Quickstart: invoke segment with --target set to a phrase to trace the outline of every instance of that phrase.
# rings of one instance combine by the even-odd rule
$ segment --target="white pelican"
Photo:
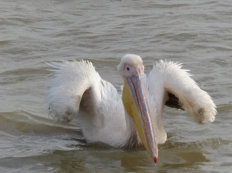
[[[85,138],[88,143],[100,142],[115,147],[133,147],[143,145],[152,156],[156,164],[158,157],[158,149],[157,144],[163,144],[167,139],[167,134],[164,127],[162,114],[165,103],[168,106],[183,109],[193,116],[197,122],[202,123],[213,122],[216,114],[216,107],[208,93],[200,89],[196,83],[190,76],[187,70],[182,69],[181,65],[173,62],[160,61],[156,64],[148,75],[144,75],[144,68],[142,59],[139,55],[129,54],[123,56],[118,66],[118,70],[124,81],[122,94],[117,92],[116,88],[110,83],[102,79],[90,61],[76,61],[51,64],[54,72],[54,76],[51,80],[51,85],[48,93],[49,115],[56,120],[70,122],[76,115],[79,121],[79,125]]]

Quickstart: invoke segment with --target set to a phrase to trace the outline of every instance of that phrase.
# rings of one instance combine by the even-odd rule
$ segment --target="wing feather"
[[[129,116],[125,116],[125,111],[122,103],[121,96],[110,82],[104,81],[96,71],[91,63],[87,61],[71,61],[73,62],[54,63],[51,65],[54,75],[50,82],[50,88],[48,92],[49,115],[54,119],[58,121],[71,121],[76,115],[78,119],[78,124],[85,138],[88,143],[101,142],[116,147],[123,147],[127,142],[131,134],[130,122],[132,121]]]
[[[78,113],[80,108],[80,104],[84,93],[88,94],[92,89],[92,83],[95,83],[95,87],[100,82],[101,78],[93,66],[91,62],[81,60],[83,61],[74,61],[70,62],[66,61],[61,63],[55,63],[49,64],[54,74],[53,78],[50,81],[50,88],[48,92],[48,96],[49,114],[52,118],[58,121],[71,121]],[[90,94],[97,94],[100,92],[93,92]],[[98,97],[93,97],[90,99],[97,98]]]
[[[201,123],[212,122],[214,121],[216,113],[216,107],[212,99],[207,92],[201,89],[195,81],[191,77],[188,70],[182,68],[182,64],[175,63],[170,61],[159,61],[152,70],[149,75],[150,80],[149,81],[151,87],[157,86],[157,80],[160,87],[162,87],[164,92],[163,95],[163,102],[170,106],[183,109],[185,110],[193,116],[197,122]],[[151,91],[154,95],[155,90]]]

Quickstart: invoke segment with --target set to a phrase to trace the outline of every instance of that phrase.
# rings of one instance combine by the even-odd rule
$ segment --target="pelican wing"
[[[82,60],[84,61],[76,61],[59,63],[55,63],[49,64],[52,68],[54,75],[50,82],[50,88],[48,93],[49,115],[54,119],[58,121],[70,121],[80,112],[89,114],[93,116],[100,113],[106,114],[105,110],[101,110],[105,108],[101,104],[107,104],[111,100],[120,98],[120,96],[117,92],[116,88],[110,83],[103,80],[97,72],[91,62]],[[106,106],[105,109],[109,108],[109,104],[107,108]]]
[[[85,61],[73,61],[71,62],[55,63],[51,64],[54,75],[50,82],[50,88],[48,94],[49,114],[54,120],[69,122],[75,117],[77,117],[80,127],[87,142],[101,142],[116,147],[120,147],[126,144],[131,132],[128,128],[128,126],[125,115],[125,111],[121,100],[121,96],[110,82],[104,81],[96,71],[91,62]]]
[[[82,107],[84,111],[85,110],[89,110],[94,111],[95,107],[96,99],[99,97],[96,95],[100,94],[100,88],[96,92],[92,91],[97,89],[92,87],[92,83],[96,83],[95,87],[101,80],[100,76],[95,70],[91,63],[87,61],[83,61],[77,62],[78,61],[68,62],[69,61],[61,63],[55,63],[49,64],[52,68],[54,75],[50,82],[50,88],[48,93],[49,115],[54,119],[58,121],[71,121],[79,112]],[[89,102],[88,106],[86,103],[87,99]]]
[[[216,112],[216,107],[214,103],[208,93],[199,88],[196,82],[192,79],[190,73],[189,75],[188,70],[182,69],[182,65],[177,63],[164,61],[159,61],[154,67],[150,73],[148,77],[148,82],[149,93],[155,96],[159,90],[161,94],[159,99],[163,103],[158,104],[165,104],[168,106],[185,110],[193,116],[197,122],[202,123],[213,122],[215,118]]]

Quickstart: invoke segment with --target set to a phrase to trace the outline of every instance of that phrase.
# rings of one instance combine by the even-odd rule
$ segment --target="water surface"
[[[232,117],[232,81],[231,77],[232,69],[232,4],[230,0],[223,0],[219,1],[207,0],[186,1],[182,0],[165,1],[161,0],[151,1],[147,0],[133,1],[114,0],[108,1],[101,0],[97,1],[53,0],[30,1],[24,0],[19,1],[13,0],[7,1],[1,0],[0,5],[0,141],[0,172],[28,172],[32,173],[47,172],[139,172],[196,172],[200,173],[209,172],[230,172],[232,168]],[[74,60],[87,59],[91,60],[102,77],[111,82],[119,89],[122,81],[115,68],[123,54],[134,53],[141,55],[144,59],[146,72],[150,70],[154,62],[160,59],[165,59],[183,63],[184,68],[190,69],[194,79],[199,83],[200,87],[210,93],[218,108],[218,114],[213,124],[199,125],[185,112],[166,108],[164,116],[166,128],[168,132],[168,141],[160,147],[158,164],[155,166],[145,151],[141,149],[129,151],[120,149],[115,149],[104,146],[89,146],[85,144],[76,120],[70,124],[60,124],[49,120],[46,101],[47,83],[51,75],[46,62],[59,62],[63,60]]]

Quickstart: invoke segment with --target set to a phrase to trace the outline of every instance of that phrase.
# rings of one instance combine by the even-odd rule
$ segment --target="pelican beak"
[[[135,75],[128,77],[124,78],[124,85],[122,97],[124,105],[129,115],[133,117],[138,133],[143,144],[147,151],[151,154],[153,158],[155,163],[157,163],[158,157],[158,147],[156,141],[156,135],[151,113],[146,95],[145,89],[140,75]]]

